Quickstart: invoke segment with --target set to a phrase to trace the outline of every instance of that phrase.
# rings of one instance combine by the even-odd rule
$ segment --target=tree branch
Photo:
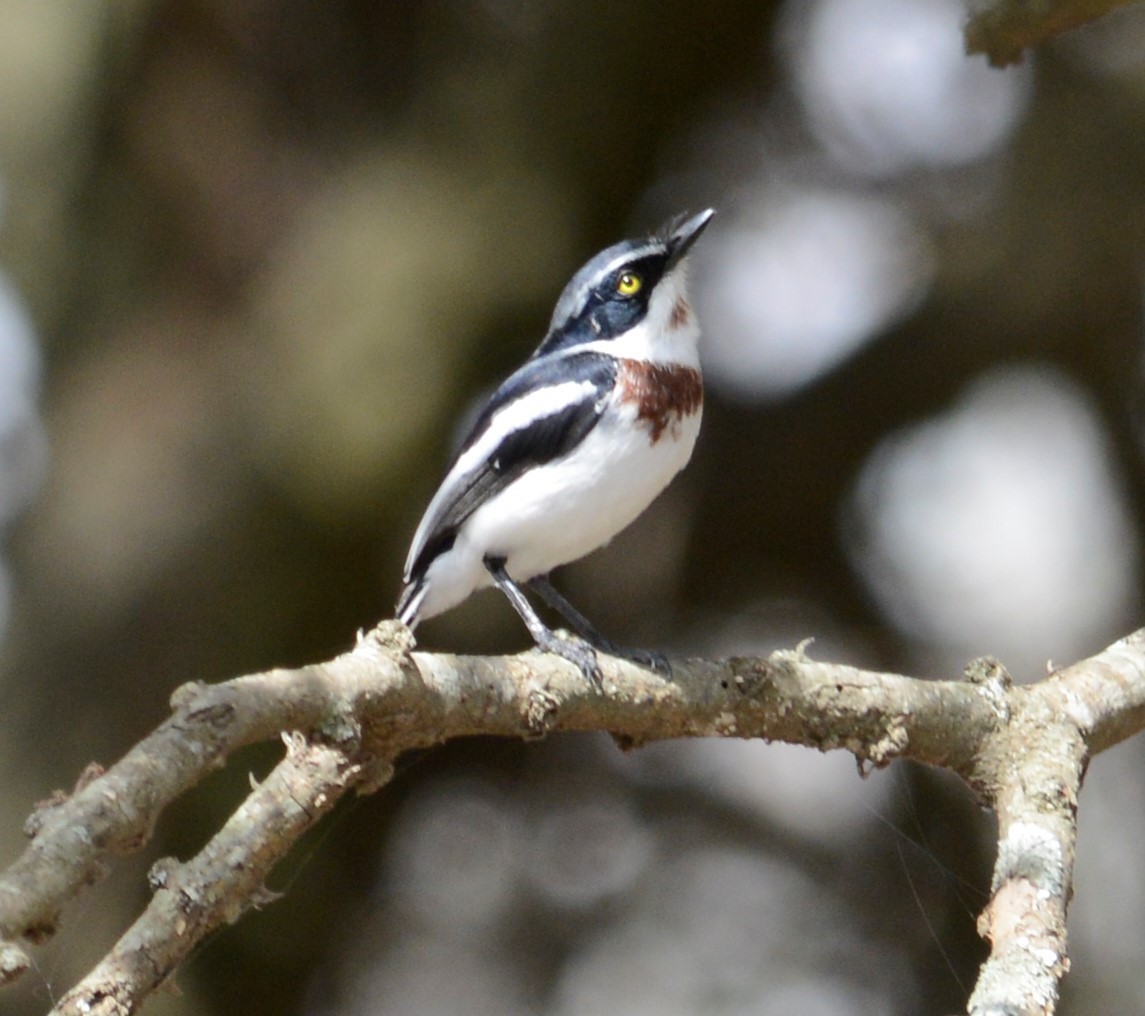
[[[1004,67],[1022,60],[1024,51],[1127,5],[1134,0],[992,0],[968,0],[968,19],[965,29],[967,53],[986,55],[992,67]]]
[[[0,977],[15,978],[27,962],[17,943],[50,935],[62,905],[103,874],[113,858],[141,847],[164,808],[245,744],[285,734],[286,756],[199,854],[184,864],[165,859],[152,869],[153,901],[103,961],[59,1002],[56,1013],[131,1013],[212,931],[271,899],[264,882],[291,845],[349,789],[369,792],[388,781],[394,760],[405,751],[475,734],[531,738],[553,731],[606,730],[628,745],[681,736],[758,737],[853,753],[860,763],[881,766],[902,756],[957,771],[998,812],[1000,841],[992,897],[979,923],[993,947],[970,1002],[970,1013],[1052,1013],[1067,964],[1065,921],[1074,861],[1077,798],[1088,757],[1145,727],[1145,629],[1034,686],[1011,687],[1004,669],[993,660],[976,661],[962,681],[929,681],[812,661],[800,650],[747,659],[677,661],[670,680],[618,660],[605,661],[605,695],[595,693],[569,663],[535,653],[500,659],[414,653],[408,631],[389,621],[361,639],[352,651],[322,664],[243,677],[218,685],[189,684],[174,694],[172,716],[116,764],[65,799],[43,805],[27,823],[31,844],[0,877]]]
[[[169,858],[154,865],[148,878],[155,891],[149,906],[111,952],[51,1010],[60,1016],[112,1015],[133,1012],[140,1001],[167,979],[205,937],[225,923],[233,923],[249,909],[272,901],[276,897],[264,887],[264,880],[287,849],[336,802],[346,788],[356,782],[362,772],[336,747],[307,742],[301,734],[285,735],[286,757],[232,816],[225,826],[191,862],[181,865]]]

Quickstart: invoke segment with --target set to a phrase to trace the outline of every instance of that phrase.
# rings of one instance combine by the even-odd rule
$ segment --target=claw
[[[666,677],[671,675],[672,671],[671,664],[665,655],[656,651],[633,648],[618,648],[616,654],[638,665],[652,670]]]
[[[574,664],[597,691],[603,691],[603,677],[595,650],[587,643],[577,637],[564,637],[550,633],[550,636],[539,643],[539,648],[546,652],[554,653]]]

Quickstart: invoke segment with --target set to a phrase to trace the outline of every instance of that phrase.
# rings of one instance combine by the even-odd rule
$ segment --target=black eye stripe
[[[575,278],[558,304],[549,333],[538,352],[544,353],[570,347],[580,343],[612,339],[638,324],[645,315],[654,292],[667,267],[668,252],[660,247],[643,246],[639,252],[630,252],[622,257],[611,256],[594,272],[582,279]],[[639,284],[627,294],[618,288],[621,278],[628,272],[639,279]]]

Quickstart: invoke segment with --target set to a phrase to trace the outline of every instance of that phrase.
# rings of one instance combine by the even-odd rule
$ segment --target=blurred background
[[[459,417],[537,344],[564,282],[595,251],[685,209],[719,208],[692,261],[709,397],[694,463],[631,531],[557,580],[613,638],[683,654],[764,653],[814,635],[813,656],[925,675],[957,676],[971,657],[994,653],[1023,681],[1092,652],[1137,626],[1142,596],[1145,225],[1145,10],[1132,10],[1056,42],[1005,72],[964,56],[957,0],[795,0],[755,4],[491,0],[445,3],[3,0],[0,75],[0,862],[18,855],[24,816],[93,760],[109,764],[162,719],[179,683],[328,658],[392,610],[408,540],[443,471]],[[410,760],[389,789],[338,810],[275,875],[286,898],[215,937],[146,1011],[174,1016],[270,1011],[311,1016],[673,1014],[888,1016],[961,1012],[984,950],[973,929],[992,865],[992,820],[955,779],[905,764],[860,780],[848,756],[736,741],[667,744],[624,755],[605,737],[560,737],[529,746],[474,739]],[[1145,934],[1145,760],[1140,739],[1094,761],[1084,797],[1065,1014],[1145,1013],[1139,949]],[[272,745],[244,753],[165,816],[154,843],[66,913],[61,931],[3,1007],[15,1016],[42,1012],[113,943],[146,901],[144,872],[156,857],[194,853],[278,755]],[[423,648],[502,653],[527,647],[525,630],[502,599],[490,592],[418,630]]]

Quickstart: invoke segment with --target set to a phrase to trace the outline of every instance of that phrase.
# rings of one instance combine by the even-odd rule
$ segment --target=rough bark
[[[1145,629],[1034,685],[1013,687],[1002,665],[990,659],[975,661],[961,680],[924,680],[811,660],[800,648],[759,659],[677,660],[670,679],[617,660],[604,661],[604,693],[596,692],[566,661],[534,653],[498,659],[416,653],[406,629],[388,621],[361,639],[352,651],[321,664],[242,677],[219,685],[185,685],[173,695],[171,717],[109,770],[86,774],[74,792],[42,805],[28,820],[29,846],[0,877],[0,984],[15,979],[29,963],[24,948],[52,933],[62,905],[104,874],[117,857],[141,847],[164,808],[245,744],[282,736],[286,756],[198,855],[185,863],[164,859],[152,869],[153,901],[105,958],[52,1011],[59,1013],[131,1014],[215,929],[272,900],[264,881],[295,841],[349,790],[366,793],[385,785],[400,754],[470,734],[534,738],[551,731],[607,730],[626,745],[684,736],[757,737],[850,752],[864,765],[881,766],[901,757],[951,769],[965,779],[998,814],[999,844],[992,895],[978,926],[992,947],[968,1006],[973,1015],[1053,1013],[1068,960],[1065,918],[1073,871],[1078,797],[1088,759],[1145,727]]]

